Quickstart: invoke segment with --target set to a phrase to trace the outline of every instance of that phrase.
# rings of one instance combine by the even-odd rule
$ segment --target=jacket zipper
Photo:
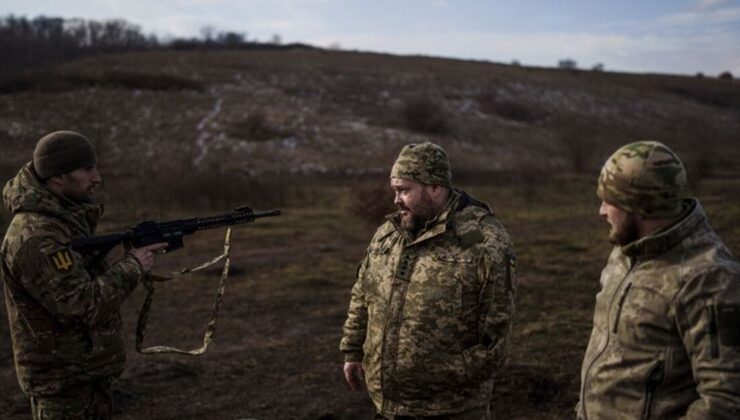
[[[618,306],[613,326],[612,331],[615,335],[617,333],[622,310],[628,293],[633,283],[628,283],[621,295]]]
[[[657,387],[663,380],[663,360],[658,360],[649,371],[647,377],[646,376],[645,389],[646,389],[644,407],[643,405],[642,419],[650,419],[652,414],[654,395]]]
[[[581,405],[583,412],[583,420],[588,420],[587,407],[585,396],[589,373],[596,361],[601,357],[608,347],[610,338],[610,334],[607,331],[607,337],[603,347],[600,350],[591,360],[584,376],[580,397]],[[636,260],[632,261],[629,269],[620,282],[616,289],[615,293],[610,302],[608,313],[611,313],[611,309],[614,305],[617,294],[616,291],[618,291],[634,269],[637,264]]]

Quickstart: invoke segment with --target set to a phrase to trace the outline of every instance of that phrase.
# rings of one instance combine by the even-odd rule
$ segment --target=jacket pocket
[[[390,247],[386,246],[377,246],[369,248],[367,252],[367,260],[368,268],[365,272],[361,280],[363,288],[366,294],[366,298],[371,302],[384,301],[388,298],[389,291],[389,285],[392,278],[391,258]]]
[[[708,334],[710,342],[710,356],[713,360],[719,358],[719,340],[718,323],[716,307],[714,304],[706,305],[706,309],[708,313]]]
[[[740,304],[734,303],[720,303],[715,306],[717,318],[717,326],[719,341],[723,346],[732,347],[736,347],[740,346]]]
[[[622,311],[624,306],[627,295],[633,283],[628,283],[625,287],[620,297],[612,329],[612,332],[616,334],[617,333]]]
[[[473,257],[466,255],[460,255],[452,253],[438,253],[432,257],[433,260],[438,261],[449,263],[458,264],[471,264],[473,261]]]
[[[437,352],[417,355],[411,355],[411,358],[398,360],[393,381],[400,399],[407,400],[433,401],[448,398],[456,394],[462,394],[464,389],[471,385],[467,366],[463,354],[445,353],[438,351]]]
[[[658,360],[650,369],[645,379],[645,396],[642,414],[642,419],[650,419],[652,415],[655,393],[657,388],[663,380],[664,376],[664,360]]]

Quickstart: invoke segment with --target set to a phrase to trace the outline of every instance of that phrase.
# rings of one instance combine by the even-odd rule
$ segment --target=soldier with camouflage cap
[[[490,419],[490,402],[493,390],[493,374],[503,359],[511,327],[516,287],[515,256],[509,236],[488,206],[460,190],[452,188],[450,165],[442,147],[428,143],[405,145],[392,169],[390,182],[398,208],[376,232],[360,265],[352,294],[340,348],[344,355],[344,376],[350,387],[357,390],[364,382],[380,418],[395,419],[409,418]]]
[[[686,174],[679,157],[665,145],[654,141],[641,141],[621,147],[606,161],[599,178],[597,193],[602,200],[600,214],[610,225],[609,239],[615,246],[601,275],[601,291],[597,294],[592,333],[582,366],[580,400],[576,410],[579,419],[643,418],[740,419],[740,265],[710,226],[699,200],[684,197]]]
[[[113,264],[78,253],[69,247],[70,241],[77,237],[93,235],[102,210],[101,206],[91,203],[95,188],[101,181],[96,165],[96,154],[90,142],[81,134],[69,131],[57,131],[38,140],[33,157],[3,188],[4,203],[13,216],[0,249],[2,260],[1,276],[5,286],[5,296],[18,380],[23,392],[30,397],[33,419],[109,419],[113,408],[109,382],[122,372],[125,360],[122,328],[119,307],[153,265],[155,252],[167,244],[158,244],[130,251],[121,259]]]

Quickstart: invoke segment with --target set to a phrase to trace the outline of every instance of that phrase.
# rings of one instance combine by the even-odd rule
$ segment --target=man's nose
[[[604,217],[604,218],[607,217],[607,206],[605,201],[602,201],[599,210],[599,216]]]
[[[92,182],[97,183],[103,182],[102,181],[102,179],[96,167],[94,170],[93,168],[92,178]]]
[[[403,204],[403,202],[400,198],[400,197],[399,193],[395,193],[394,198],[394,203],[395,205],[399,205]]]

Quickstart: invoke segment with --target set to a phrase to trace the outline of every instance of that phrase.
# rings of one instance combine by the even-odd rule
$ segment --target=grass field
[[[350,393],[343,383],[338,345],[355,269],[374,228],[365,220],[354,216],[352,210],[362,184],[380,181],[334,181],[292,187],[282,207],[284,215],[233,231],[233,267],[216,336],[210,352],[198,359],[179,356],[142,356],[133,352],[133,327],[144,290],[137,290],[123,310],[129,333],[129,366],[116,387],[118,419],[171,418],[351,419],[372,417],[371,404],[363,393]],[[462,184],[467,191],[490,203],[513,237],[518,255],[519,286],[516,318],[507,365],[498,373],[494,404],[498,418],[557,419],[571,418],[577,394],[580,363],[588,338],[599,273],[611,246],[605,241],[606,225],[598,217],[593,177],[553,178],[529,191],[500,179]],[[197,347],[209,313],[218,274],[215,268],[204,274],[171,282],[157,292],[147,344],[173,344],[183,347]],[[740,248],[740,230],[735,222],[740,214],[740,182],[737,177],[707,179],[692,189],[704,203],[713,224],[736,253]],[[222,232],[209,232],[188,238],[186,249],[160,259],[160,271],[194,264],[219,253]],[[10,419],[25,419],[27,405],[15,382],[8,340],[0,342],[3,363],[0,368],[0,410]],[[7,336],[7,325],[1,323],[0,334]]]
[[[39,136],[57,129],[79,130],[89,136],[97,147],[105,185],[100,194],[107,207],[99,232],[114,231],[148,218],[157,220],[222,212],[247,203],[258,209],[281,208],[285,214],[233,231],[233,267],[214,344],[204,357],[142,356],[133,352],[135,318],[145,293],[138,289],[122,309],[129,340],[129,364],[116,386],[117,419],[352,419],[372,417],[372,407],[365,393],[350,393],[343,382],[338,344],[357,265],[390,199],[386,176],[403,144],[427,140],[443,145],[451,158],[455,183],[491,205],[512,236],[518,256],[519,287],[516,317],[507,365],[497,374],[494,409],[501,419],[572,419],[578,391],[580,362],[588,340],[599,274],[610,250],[605,223],[599,219],[595,185],[598,169],[610,152],[626,142],[649,138],[666,142],[679,153],[688,168],[692,194],[701,199],[713,225],[735,253],[740,252],[740,176],[736,168],[740,153],[740,82],[719,79],[529,68],[482,62],[320,50],[222,51],[161,51],[94,56],[16,74],[0,74],[0,178],[8,180],[29,157]],[[157,292],[147,343],[196,347],[210,312],[218,271],[212,270],[165,284]],[[0,418],[18,420],[28,417],[27,403],[16,382],[7,322],[0,319]],[[158,271],[190,266],[219,254],[223,231],[202,233],[186,239],[186,248],[159,259]],[[6,226],[10,215],[0,210],[0,227]]]

